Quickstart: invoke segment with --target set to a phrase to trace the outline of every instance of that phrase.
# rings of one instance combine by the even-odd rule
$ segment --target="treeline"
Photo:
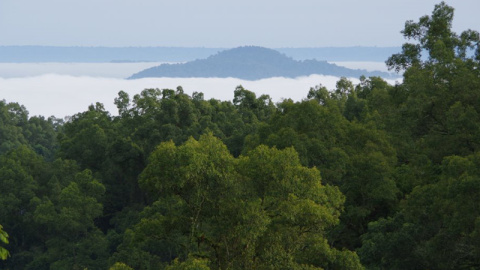
[[[331,91],[320,85],[309,90],[308,98],[298,103],[287,99],[275,105],[267,95],[258,96],[240,86],[235,89],[233,101],[205,100],[202,93],[185,94],[182,89],[147,89],[132,97],[121,91],[115,101],[119,114],[113,117],[99,103],[63,122],[53,118],[29,117],[26,109],[15,103],[0,102],[0,225],[0,245],[11,253],[0,265],[1,269],[379,269],[479,269],[480,264],[480,50],[478,33],[470,30],[457,35],[451,31],[453,9],[441,2],[430,15],[406,23],[403,35],[418,42],[404,44],[402,52],[389,58],[387,63],[391,68],[404,71],[403,83],[391,86],[379,77],[362,78],[357,86],[343,77]],[[428,52],[428,60],[422,60],[421,52]],[[468,49],[476,51],[472,57],[465,53]]]

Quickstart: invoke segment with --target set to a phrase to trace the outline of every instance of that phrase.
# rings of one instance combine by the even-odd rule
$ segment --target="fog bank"
[[[97,102],[103,103],[106,109],[113,114],[117,115],[117,109],[113,102],[119,91],[123,90],[132,96],[147,88],[174,89],[178,86],[182,86],[185,92],[190,95],[195,91],[204,93],[206,99],[213,98],[223,100],[232,100],[235,88],[240,85],[258,95],[267,94],[271,96],[274,102],[278,102],[289,97],[297,102],[306,97],[310,88],[320,84],[324,85],[329,89],[333,89],[339,78],[331,76],[315,75],[293,79],[289,78],[272,78],[254,81],[248,81],[232,78],[149,78],[134,80],[128,80],[113,78],[62,75],[54,74],[47,74],[39,76],[18,78],[0,78],[0,99],[4,99],[8,102],[16,102],[25,105],[31,116],[36,115],[42,115],[47,117],[52,115],[61,118],[87,110],[88,106]],[[352,78],[353,83],[358,83],[358,79]],[[388,82],[394,84],[394,80]]]

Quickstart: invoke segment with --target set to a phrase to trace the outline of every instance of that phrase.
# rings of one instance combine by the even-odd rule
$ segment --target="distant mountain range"
[[[186,62],[204,58],[229,48],[178,47],[67,47],[45,46],[0,46],[0,62],[7,63],[48,62],[82,62],[87,63],[110,62]],[[303,60],[312,59],[330,61],[366,61],[383,62],[390,56],[401,51],[401,47],[321,47],[317,48],[277,48],[276,50],[296,60]]]
[[[163,64],[159,66],[149,68],[133,75],[128,79],[136,79],[150,77],[215,77],[222,78],[231,77],[248,80],[255,80],[274,77],[284,77],[293,78],[303,76],[307,76],[315,74],[350,77],[371,76],[379,76],[385,78],[390,78],[394,75],[384,72],[369,72],[365,70],[360,70],[350,69],[332,64],[325,61],[311,60],[305,60],[301,61],[295,60],[275,50],[261,47],[251,46],[246,46],[222,51],[205,59],[196,60],[184,63],[174,64]]]
[[[84,63],[127,62],[184,62],[207,57],[224,49],[221,48],[197,48],[167,47],[74,47],[40,46],[0,46],[0,62],[9,63],[55,62],[80,62]]]

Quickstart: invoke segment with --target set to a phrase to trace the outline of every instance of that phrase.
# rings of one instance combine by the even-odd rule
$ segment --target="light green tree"
[[[111,270],[133,270],[133,268],[132,268],[127,265],[123,263],[118,262],[116,263],[108,269]]]
[[[177,258],[174,262],[170,265],[165,268],[167,270],[211,270],[208,266],[208,260],[206,259],[192,258],[188,258],[187,260],[183,262],[179,262]]]
[[[5,243],[3,244],[7,244],[9,243],[8,238],[8,233],[3,230],[3,226],[1,224],[0,227],[0,242]],[[0,246],[0,259],[5,260],[9,256],[9,252],[4,247]]]

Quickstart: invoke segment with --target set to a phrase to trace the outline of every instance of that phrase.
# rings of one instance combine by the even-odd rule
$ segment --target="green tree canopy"
[[[355,253],[333,249],[326,240],[326,230],[337,223],[343,207],[344,198],[337,188],[321,184],[319,170],[303,167],[295,151],[291,148],[279,150],[261,146],[237,159],[230,154],[224,144],[211,134],[200,136],[199,142],[193,139],[178,147],[173,142],[163,143],[154,151],[147,166],[140,179],[142,187],[157,200],[143,211],[141,221],[128,232],[117,258],[130,254],[134,254],[128,263],[136,268],[143,269],[171,261],[175,257],[185,262],[189,256],[207,259],[209,266],[215,269],[265,267],[299,269],[306,266],[327,267],[334,269],[357,269],[361,267]]]

